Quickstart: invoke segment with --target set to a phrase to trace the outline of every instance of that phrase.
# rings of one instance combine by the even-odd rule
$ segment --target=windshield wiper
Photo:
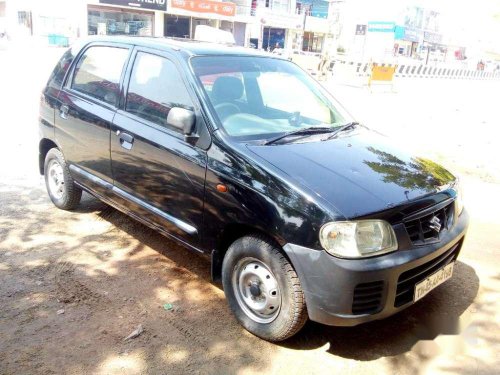
[[[329,140],[334,138],[335,137],[340,133],[350,128],[355,128],[353,127],[358,126],[361,124],[358,122],[354,121],[352,122],[346,123],[346,124],[334,129],[333,133],[326,138],[325,140]]]
[[[272,144],[280,140],[290,136],[299,135],[304,135],[321,133],[330,132],[334,131],[335,129],[330,126],[310,126],[312,127],[308,127],[291,131],[285,133],[270,139],[262,143],[263,145],[267,145]]]

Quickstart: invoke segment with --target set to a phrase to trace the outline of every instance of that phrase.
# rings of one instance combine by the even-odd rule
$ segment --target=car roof
[[[237,46],[191,40],[187,39],[164,37],[148,37],[126,36],[100,36],[96,37],[89,37],[87,41],[111,42],[127,44],[166,50],[181,51],[191,56],[214,55],[227,55],[250,56],[264,56],[274,58],[270,54],[265,52],[254,49]]]

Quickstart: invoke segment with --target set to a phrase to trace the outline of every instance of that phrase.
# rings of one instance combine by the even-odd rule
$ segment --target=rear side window
[[[172,107],[180,107],[188,109],[192,109],[193,105],[186,88],[176,67],[171,61],[165,58],[158,56],[140,52],[136,57],[130,80],[126,104],[126,111],[144,119],[165,127],[168,127],[166,120],[168,113]],[[175,131],[179,130],[170,128]]]
[[[108,47],[102,46],[97,46],[87,49],[78,62],[75,72],[71,88],[75,90],[90,96],[106,103],[116,105],[119,94],[119,85],[120,79],[128,54],[128,50],[123,48]]]
[[[73,49],[69,49],[69,50],[65,52],[55,67],[49,79],[48,86],[51,88],[60,89],[62,85],[65,76],[68,70],[74,59],[76,53]]]

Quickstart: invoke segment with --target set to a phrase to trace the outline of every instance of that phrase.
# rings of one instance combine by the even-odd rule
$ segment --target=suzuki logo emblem
[[[436,216],[434,216],[430,219],[429,223],[429,227],[438,233],[440,232],[441,228],[441,223],[440,219]]]

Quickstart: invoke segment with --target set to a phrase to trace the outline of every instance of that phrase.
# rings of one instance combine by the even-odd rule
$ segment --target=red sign
[[[206,0],[172,0],[170,5],[174,8],[178,8],[194,12],[207,13],[213,13],[225,16],[234,16],[236,8],[234,3],[228,2],[223,2]]]

